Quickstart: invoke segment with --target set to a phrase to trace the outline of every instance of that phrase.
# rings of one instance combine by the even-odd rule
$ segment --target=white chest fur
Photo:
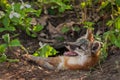
[[[83,64],[89,60],[87,59],[89,59],[87,55],[80,55],[82,56],[70,57],[70,58],[67,63],[73,65],[85,65]]]

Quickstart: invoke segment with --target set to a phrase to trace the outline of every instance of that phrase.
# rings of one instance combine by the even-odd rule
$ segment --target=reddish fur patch
[[[47,61],[48,62],[54,66],[57,67],[60,62],[61,64],[61,59],[58,57],[49,57]]]
[[[84,67],[82,68],[84,69],[88,69],[96,65],[98,62],[99,60],[100,50],[100,48],[97,52],[90,57],[91,59],[85,63]]]
[[[92,31],[90,30],[88,30],[88,34],[89,34],[88,38],[90,41],[91,42],[92,42],[94,41],[94,37]]]
[[[68,69],[72,70],[83,69],[84,67],[78,64],[68,64],[69,57],[65,57],[64,60],[65,58],[64,66]]]
[[[75,70],[79,69],[80,70],[87,70],[94,66],[99,60],[99,55],[97,55],[101,53],[100,52],[99,50],[97,53],[89,57],[88,56],[88,61],[85,61],[87,62],[83,64],[85,65],[73,64],[69,64],[67,63],[69,59],[69,57],[66,57],[65,60],[65,64],[64,64],[68,69]]]

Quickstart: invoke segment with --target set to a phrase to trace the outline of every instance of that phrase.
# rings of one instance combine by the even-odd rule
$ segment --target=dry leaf
[[[42,25],[42,26],[46,26],[47,25],[47,21],[49,17],[50,16],[44,15],[46,16],[42,16],[39,20],[38,18],[38,23]]]
[[[32,25],[37,25],[37,21],[36,18],[32,18],[31,22],[29,23]]]
[[[48,23],[47,29],[49,30],[50,34],[57,34],[58,32],[56,28],[49,22]]]
[[[60,24],[56,27],[57,31],[61,32],[62,28],[66,26],[66,27],[70,27],[70,29],[73,25],[74,24],[76,23],[73,21],[71,21],[69,22],[62,23]]]

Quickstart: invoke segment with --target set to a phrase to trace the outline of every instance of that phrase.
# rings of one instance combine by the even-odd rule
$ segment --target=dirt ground
[[[20,60],[19,62],[13,62],[15,63],[7,62],[0,63],[0,80],[120,80],[120,49],[114,49],[109,51],[109,55],[106,60],[105,60],[100,64],[99,64],[95,67],[92,69],[87,71],[79,70],[74,70],[58,71],[60,72],[48,70],[42,68],[36,64],[31,62],[28,62],[22,58],[22,55],[26,53],[21,49],[19,48],[12,48],[14,49],[10,51],[8,50],[6,54],[7,54],[8,58],[16,59],[16,58]],[[60,28],[61,27],[57,25],[65,24],[68,26],[72,26],[75,24],[71,21],[76,21],[77,17],[74,12],[74,11],[66,13],[63,17],[57,17],[56,19],[56,16],[48,20],[49,21],[45,20],[46,16],[39,20],[44,20],[42,21],[43,22],[39,21],[39,23],[43,24],[43,25],[48,27],[49,33],[43,31],[43,33],[46,33],[45,36],[48,40],[49,38],[48,34],[49,35],[53,37],[50,38],[54,39],[52,38],[56,37],[54,32],[54,28],[52,31],[51,27],[52,28],[57,26],[59,30]],[[32,53],[40,46],[38,45],[39,39],[34,39],[27,36],[25,36],[23,32],[21,32],[22,36],[19,36],[19,38],[22,44],[29,52],[30,53]],[[93,20],[96,21],[96,23],[95,28],[96,26],[96,31],[97,31],[102,29],[104,31],[100,32],[103,33],[106,29],[106,27],[104,26],[99,26],[102,25],[106,25],[104,24],[97,24],[97,22],[98,20],[99,22],[103,18],[98,18],[97,21],[96,20]],[[75,33],[67,33],[74,36],[72,36],[73,37],[76,39],[78,36],[77,37]],[[77,24],[74,25],[82,26],[83,25]],[[71,36],[70,37],[68,36],[66,40],[70,38],[71,38]],[[89,16],[92,17],[97,17],[95,16]],[[47,42],[47,40],[42,40],[45,41]],[[0,43],[4,43],[2,42],[0,41]],[[98,15],[97,15],[98,17],[100,16]],[[92,18],[95,19],[96,19],[97,18]],[[97,14],[96,12],[95,15]],[[47,24],[50,23],[52,24]],[[66,24],[69,23],[71,24]],[[79,35],[78,33],[77,35]],[[57,36],[59,36],[58,34]],[[41,38],[40,39],[41,41]]]
[[[13,63],[5,62],[0,64],[0,80],[119,80],[120,78],[120,50],[118,51],[107,58],[104,62],[99,65],[97,65],[94,69],[86,71],[76,70],[75,71],[73,70],[60,71],[58,72],[44,69],[39,66],[38,66],[35,64],[30,62],[26,62],[25,60],[21,58],[19,62]]]

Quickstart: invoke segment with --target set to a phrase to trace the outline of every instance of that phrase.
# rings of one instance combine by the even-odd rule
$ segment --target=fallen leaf
[[[58,32],[59,31],[61,34],[62,32],[60,31],[64,28],[62,27],[67,27],[71,29],[71,27],[74,26],[72,25],[76,23],[73,21],[69,21],[71,22],[67,22],[59,24],[56,28]]]
[[[35,25],[37,25],[37,21],[36,18],[32,18],[31,22],[29,23],[34,26]]]
[[[46,26],[47,25],[47,21],[49,17],[48,15],[44,15],[46,16],[42,16],[40,17],[42,18],[38,19],[38,23],[42,25],[42,26]]]
[[[59,33],[55,27],[49,22],[48,23],[47,29],[49,30],[50,34],[55,34]]]

